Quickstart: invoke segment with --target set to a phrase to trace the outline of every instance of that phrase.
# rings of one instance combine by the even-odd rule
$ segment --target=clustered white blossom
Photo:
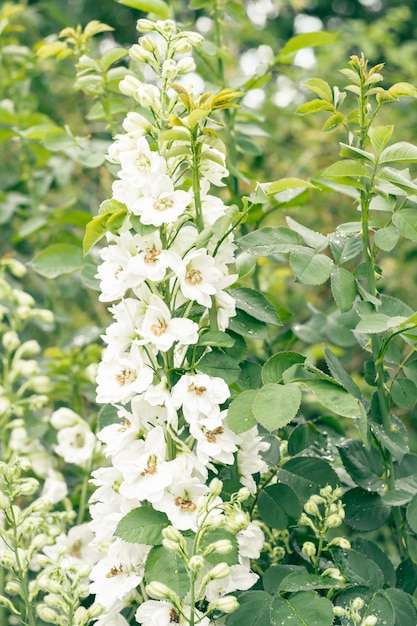
[[[139,20],[138,29],[147,33],[130,50],[131,59],[145,63],[144,76],[151,69],[155,76],[152,84],[143,82],[132,74],[121,80],[120,91],[134,98],[140,111],[129,112],[108,153],[108,158],[118,169],[111,200],[127,211],[119,230],[109,229],[98,272],[102,301],[112,303],[109,309],[114,319],[103,336],[106,345],[97,375],[97,402],[113,404],[119,420],[98,432],[110,465],[93,471],[93,482],[97,487],[91,502],[93,545],[105,553],[92,569],[90,590],[104,609],[96,625],[127,626],[124,607],[137,607],[136,621],[144,626],[197,623],[203,626],[211,624],[209,613],[214,610],[229,612],[238,606],[234,598],[225,595],[251,587],[258,577],[250,571],[250,558],[258,558],[264,536],[242,511],[238,499],[223,503],[218,479],[215,488],[208,478],[222,466],[237,465],[243,492],[248,495],[256,489],[253,474],[267,469],[260,452],[268,447],[255,428],[238,436],[227,426],[227,404],[231,393],[224,379],[199,371],[199,360],[211,348],[198,346],[200,335],[207,330],[224,331],[235,312],[234,298],[225,290],[237,279],[231,270],[235,258],[232,233],[219,238],[212,231],[202,244],[200,234],[225,215],[228,207],[210,191],[210,186],[224,186],[222,179],[228,175],[221,143],[213,132],[203,133],[187,107],[180,86],[181,76],[194,70],[194,62],[189,52],[202,38],[194,32],[180,32],[174,22]],[[175,539],[164,538],[167,550],[180,551],[198,591],[197,597],[181,598],[160,582],[146,578],[146,564],[151,545],[129,543],[114,535],[119,521],[135,508],[148,506],[167,515]],[[183,545],[182,531],[200,537],[210,528],[222,527],[237,536],[239,554],[236,564],[219,563],[213,567],[200,553],[191,555]],[[168,129],[176,131],[176,135],[163,134]]]

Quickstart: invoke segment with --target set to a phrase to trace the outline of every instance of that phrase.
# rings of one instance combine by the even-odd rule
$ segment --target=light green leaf
[[[286,221],[289,228],[299,234],[308,246],[318,251],[322,250],[327,247],[328,243],[327,237],[302,225],[295,220],[290,217],[286,217]]]
[[[315,113],[323,111],[335,111],[334,105],[324,100],[319,99],[315,99],[300,105],[296,110],[296,114],[303,115]]]
[[[300,591],[285,599],[279,595],[275,596],[271,606],[271,615],[274,626],[286,626],[290,624],[293,626],[331,626],[334,620],[333,607],[332,603],[326,597],[321,597],[314,591]]]
[[[417,185],[403,174],[397,170],[387,167],[385,167],[379,170],[377,178],[375,180],[375,184],[378,184],[379,180],[386,181],[397,187],[403,191],[413,194],[417,193]]]
[[[370,139],[371,145],[376,154],[380,155],[381,153],[387,145],[392,135],[394,127],[393,125],[388,125],[386,126],[377,126],[369,128],[368,134]]]
[[[370,152],[364,150],[344,143],[340,143],[341,148],[340,152],[340,156],[350,159],[362,159],[372,163],[376,162],[375,161],[375,156]]]
[[[161,544],[151,549],[146,559],[145,572],[145,581],[157,581],[164,584],[174,591],[182,599],[189,590],[190,583],[187,571],[183,560],[176,554],[166,549]]]
[[[112,65],[118,61],[122,59],[128,55],[128,50],[124,48],[118,47],[114,47],[104,52],[104,53],[99,61],[100,65],[104,71],[107,71],[110,67]]]
[[[324,283],[329,278],[333,265],[332,259],[322,254],[316,254],[313,250],[305,248],[300,248],[293,251],[290,255],[290,265],[297,280],[303,284],[316,285]]]
[[[379,163],[399,162],[417,162],[417,146],[407,142],[398,142],[384,149],[380,156]]]
[[[245,235],[236,241],[237,245],[241,248],[249,252],[258,256],[267,256],[273,254],[288,253],[296,246],[300,244],[300,239],[298,235],[289,229],[284,227],[265,227]]]
[[[336,580],[327,576],[323,576],[318,574],[312,574],[295,571],[288,574],[281,582],[279,586],[279,592],[292,593],[299,591],[306,591],[316,589],[332,589],[337,588],[338,584]]]
[[[279,52],[278,56],[276,57],[276,61],[286,62],[285,57],[291,56],[297,52],[297,51],[307,47],[315,47],[332,44],[336,41],[337,36],[336,34],[324,31],[314,32],[299,34],[289,39],[283,48]]]
[[[28,264],[38,273],[47,278],[55,278],[63,274],[71,273],[80,269],[83,265],[83,255],[81,249],[72,244],[54,244],[44,249],[34,257],[34,259]]]
[[[388,226],[377,230],[374,237],[374,241],[377,246],[381,249],[388,252],[392,250],[398,242],[399,236],[399,232],[397,228],[392,224]]]
[[[399,407],[406,409],[412,409],[416,403],[417,399],[417,387],[413,381],[406,378],[398,378],[393,381],[391,388],[391,394],[393,402]]]
[[[161,18],[162,19],[168,19],[170,12],[169,6],[162,0],[117,0],[118,3],[140,11],[152,13]]]
[[[402,209],[402,210],[395,212],[392,217],[392,221],[399,231],[404,237],[413,241],[417,243],[417,211],[414,209]]]
[[[363,405],[359,400],[348,393],[343,388],[324,380],[306,380],[301,384],[306,388],[313,393],[321,404],[335,413],[344,417],[359,418],[363,417],[364,409]]]
[[[298,411],[301,400],[301,391],[298,385],[295,384],[281,385],[273,383],[268,383],[258,391],[252,405],[253,414],[256,420],[270,432],[274,431],[286,425],[294,418]]]
[[[277,313],[275,308],[269,300],[260,292],[250,288],[245,287],[229,290],[230,295],[234,298],[237,308],[244,311],[249,315],[263,322],[275,325],[283,325]]]
[[[276,194],[288,189],[301,188],[312,188],[317,189],[316,185],[308,181],[299,178],[293,177],[287,177],[274,182],[270,183],[267,189],[267,194],[270,195]]]
[[[313,78],[303,83],[303,85],[312,91],[322,99],[327,101],[333,103],[333,93],[331,88],[329,84],[325,81],[319,78]]]
[[[392,85],[388,90],[391,95],[397,98],[403,96],[417,97],[417,88],[413,85],[409,83],[405,82],[399,82]]]
[[[332,132],[337,129],[340,125],[344,123],[345,119],[345,116],[341,113],[339,112],[329,117],[323,126],[323,131],[326,132]]]
[[[165,513],[156,510],[151,506],[142,506],[132,510],[123,517],[119,522],[115,531],[115,535],[127,542],[150,545],[156,545],[162,543],[162,529],[169,525],[169,521]]]
[[[352,273],[345,269],[334,265],[331,275],[331,288],[334,299],[341,312],[348,312],[352,307],[357,294],[356,289],[356,281]]]
[[[397,316],[391,317],[387,315],[379,313],[373,313],[363,317],[357,325],[355,330],[357,332],[370,334],[381,333],[401,325],[401,324],[405,322],[407,318],[403,316]]]
[[[272,622],[270,618],[271,602],[274,597],[262,590],[253,590],[239,594],[239,606],[237,610],[227,616],[226,626],[278,626],[277,622]]]
[[[350,159],[346,159],[344,160],[338,161],[329,166],[324,172],[323,176],[330,178],[343,176],[346,177],[350,176],[355,177],[363,177],[370,178],[370,171],[364,162]]]
[[[219,331],[212,331],[208,330],[201,334],[200,339],[199,337],[198,345],[205,346],[211,346],[227,348],[231,348],[235,344],[235,340],[229,335],[225,332]]]
[[[258,392],[255,390],[247,390],[240,393],[230,404],[228,408],[227,419],[228,425],[233,432],[237,434],[245,432],[257,424],[252,409],[253,402]]]

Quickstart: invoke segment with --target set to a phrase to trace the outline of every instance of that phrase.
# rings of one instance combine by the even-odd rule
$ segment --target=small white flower
[[[235,442],[235,435],[225,424],[224,416],[226,412],[222,412],[220,418],[209,418],[202,421],[194,420],[190,423],[190,431],[197,443],[196,448],[196,455],[201,462],[207,465],[209,460],[213,460],[230,465],[234,463],[234,453],[237,449]]]
[[[63,476],[59,473],[50,468],[48,471],[48,475],[45,481],[40,497],[44,500],[53,504],[59,502],[65,498],[68,494],[68,488]]]
[[[196,477],[182,480],[178,480],[171,484],[164,494],[161,500],[154,503],[154,508],[158,510],[166,513],[173,526],[180,530],[184,530],[191,529],[197,531],[196,519],[203,495],[204,496],[209,492],[209,488]]]
[[[165,303],[156,295],[152,295],[140,328],[140,333],[143,339],[140,343],[149,342],[153,344],[158,350],[167,351],[177,341],[184,345],[196,344],[198,340],[198,325],[191,320],[184,318],[172,318],[169,310]]]
[[[177,409],[182,406],[184,417],[189,422],[197,419],[202,415],[207,417],[216,418],[220,418],[220,410],[219,405],[224,403],[230,395],[230,391],[228,386],[224,380],[218,377],[211,377],[205,374],[188,375],[188,374],[181,377],[172,390],[172,400],[174,405]]]
[[[239,547],[239,556],[244,557],[255,559],[259,557],[264,541],[264,534],[258,526],[250,522],[246,529],[239,531],[236,536]]]
[[[216,294],[218,290],[218,286],[223,277],[222,271],[218,269],[215,259],[208,254],[205,249],[191,250],[174,268],[173,268],[179,280],[180,289],[182,294],[185,299],[194,300],[203,306],[208,308],[212,307],[211,296]]]
[[[82,466],[92,458],[96,445],[96,438],[85,421],[74,426],[65,428],[58,431],[57,436],[58,444],[54,449],[55,453],[62,457],[65,462]]]
[[[153,381],[153,371],[145,362],[139,346],[133,345],[130,353],[123,353],[117,358],[110,352],[105,352],[103,359],[99,364],[97,376],[97,402],[102,403],[115,403],[119,402],[123,404],[127,403],[134,395],[143,393]],[[106,360],[106,353],[108,356],[112,360]]]
[[[270,444],[262,440],[258,432],[257,425],[246,432],[236,436],[236,441],[238,448],[238,458],[237,456],[240,478],[240,482],[253,493],[256,489],[256,485],[252,475],[259,472],[263,472],[267,471],[267,464],[262,458],[259,453],[269,449]]]
[[[118,174],[121,179],[131,181],[137,186],[151,186],[166,170],[166,163],[164,158],[156,152],[151,150],[147,141],[143,136],[136,141],[136,146],[134,149],[121,152],[119,156],[121,168]]]
[[[176,611],[168,601],[147,600],[141,604],[135,614],[136,621],[144,626],[171,626],[177,618],[178,615]]]
[[[132,207],[132,212],[136,215],[140,215],[142,223],[149,224],[159,227],[163,224],[167,224],[175,222],[191,202],[192,198],[189,193],[181,190],[175,190],[172,180],[168,176],[163,175],[154,182],[150,189],[150,194],[138,199]]]
[[[237,590],[246,590],[252,587],[260,576],[250,571],[249,563],[246,565],[232,565],[230,575],[224,578],[212,580],[206,587],[206,600],[211,601]]]

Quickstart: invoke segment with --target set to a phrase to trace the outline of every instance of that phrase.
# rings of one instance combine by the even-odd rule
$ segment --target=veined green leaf
[[[318,32],[314,32],[299,34],[289,39],[285,46],[280,50],[274,62],[290,62],[291,58],[297,51],[307,47],[316,47],[324,45],[328,45],[334,43],[337,37],[334,33],[323,31]]]
[[[340,143],[341,148],[340,152],[340,156],[348,158],[358,159],[359,158],[374,163],[375,161],[375,156],[371,153],[361,149],[344,143]]]
[[[330,111],[334,112],[335,110],[334,105],[324,100],[319,99],[315,99],[300,105],[296,110],[296,114],[303,115],[315,113],[323,111]]]
[[[362,404],[359,400],[348,393],[343,388],[324,380],[304,380],[301,385],[312,392],[319,402],[324,406],[332,411],[336,414],[340,416],[361,419],[365,410]]]
[[[281,428],[286,425],[294,418],[298,411],[301,400],[301,390],[297,384],[280,385],[273,383],[268,383],[258,391],[256,396],[253,401],[252,408],[254,416],[259,423],[271,432]]]
[[[388,226],[377,230],[374,237],[374,241],[377,246],[381,249],[385,251],[390,251],[394,248],[398,241],[399,237],[399,230],[392,224]]]
[[[283,325],[273,305],[261,292],[245,287],[229,290],[230,295],[235,299],[236,307],[244,311],[249,315],[263,322],[276,325]]]
[[[315,285],[322,284],[329,278],[333,265],[332,259],[322,254],[316,254],[313,250],[305,248],[299,248],[290,253],[290,265],[297,280],[304,284]]]
[[[331,273],[331,288],[334,299],[339,309],[343,312],[349,311],[352,307],[357,293],[356,288],[356,281],[352,273],[345,269],[337,266],[334,266]]]
[[[331,88],[329,84],[325,81],[319,78],[313,78],[303,83],[303,85],[309,89],[321,98],[321,99],[326,100],[331,103],[333,103],[333,93]]]
[[[124,48],[118,47],[114,47],[104,52],[99,62],[102,69],[107,72],[111,65],[122,59],[128,55],[128,50]]]
[[[162,19],[168,19],[170,12],[169,6],[162,0],[117,0],[118,3],[144,12],[154,13],[154,14]]]
[[[388,182],[402,190],[408,193],[416,194],[417,190],[417,185],[403,174],[397,170],[388,167],[384,167],[379,170],[378,175],[375,181],[376,186],[378,183],[378,179]]]
[[[83,255],[81,249],[73,245],[62,243],[49,246],[36,255],[29,265],[39,274],[47,278],[55,278],[63,274],[71,273],[80,269],[83,265]]]
[[[342,124],[343,124],[345,120],[345,116],[342,113],[338,112],[333,115],[329,117],[326,121],[323,126],[323,131],[328,132],[332,132],[336,129]]]
[[[327,237],[302,225],[295,220],[290,217],[287,217],[286,220],[288,227],[299,234],[308,246],[315,249],[316,251],[320,251],[327,247],[328,243]]]
[[[414,145],[407,142],[398,142],[384,149],[380,156],[379,163],[399,162],[417,162],[417,146]]]
[[[312,188],[317,189],[316,185],[308,181],[295,177],[287,177],[273,182],[268,185],[267,190],[267,194],[270,195],[276,194],[288,189],[301,188]]]
[[[231,384],[236,381],[240,374],[240,368],[236,361],[226,354],[218,350],[214,349],[211,351],[204,355],[198,362],[196,367],[201,372],[209,375],[210,376],[223,378],[227,384]]]
[[[266,361],[262,369],[262,379],[264,384],[271,383],[277,383],[281,382],[283,373],[289,368],[298,363],[302,365],[305,361],[306,357],[298,353],[290,351],[284,351],[273,355]]]
[[[280,595],[276,595],[271,605],[271,614],[274,624],[290,624],[293,626],[331,626],[334,620],[333,607],[332,603],[327,598],[319,596],[315,591],[310,590],[308,591],[301,591],[285,598]]]
[[[387,145],[392,135],[394,129],[394,125],[388,125],[386,126],[377,126],[369,128],[368,134],[370,139],[371,145],[376,154],[380,155],[381,153]]]
[[[402,209],[402,210],[395,212],[392,217],[393,224],[397,227],[399,231],[404,237],[413,241],[417,243],[417,211],[414,209]]]
[[[289,253],[295,246],[299,245],[301,241],[298,235],[289,229],[284,227],[265,227],[245,235],[236,241],[237,245],[241,248],[249,252],[258,256],[267,256],[272,254]]]
[[[396,98],[403,96],[417,97],[417,88],[413,85],[409,83],[405,82],[398,82],[391,86],[388,90],[389,93]]]
[[[228,408],[227,419],[228,425],[233,432],[237,434],[245,432],[256,425],[256,420],[253,414],[252,407],[253,402],[257,394],[257,390],[245,390],[238,395],[230,404]]]
[[[115,535],[127,542],[151,545],[156,545],[162,543],[162,529],[169,525],[169,521],[165,513],[156,510],[149,506],[142,506],[132,510],[123,517],[119,522],[115,531]]]

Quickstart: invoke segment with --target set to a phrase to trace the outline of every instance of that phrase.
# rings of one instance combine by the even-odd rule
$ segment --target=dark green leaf
[[[207,346],[229,348],[234,347],[235,341],[230,335],[225,332],[219,331],[212,331],[208,330],[201,334],[199,340],[198,345]]]
[[[231,614],[227,616],[226,625],[229,626],[276,626],[276,622],[271,622],[270,615],[272,596],[264,591],[256,590],[242,593],[239,597],[239,606],[237,610]]]
[[[238,308],[234,317],[230,318],[229,325],[229,329],[242,336],[254,339],[266,339],[268,336],[268,329],[265,323],[251,316]]]
[[[316,574],[310,574],[303,572],[292,572],[283,579],[279,586],[279,592],[290,592],[305,591],[317,589],[332,589],[337,588],[338,585],[334,578],[329,577]]]
[[[204,355],[198,362],[196,366],[199,371],[210,376],[223,378],[227,384],[231,384],[237,380],[241,371],[239,366],[231,357],[224,353],[215,349]]]
[[[414,626],[417,622],[417,615],[415,606],[408,595],[403,590],[394,588],[392,587],[383,591],[383,593],[387,598],[394,608],[395,616],[395,626]]]
[[[407,513],[407,521],[413,532],[417,533],[417,493],[412,499],[408,505],[406,515]]]
[[[307,381],[303,381],[303,386],[310,390],[316,397],[321,404],[335,413],[346,417],[361,419],[365,411],[363,405],[359,400],[348,393],[343,388],[324,380],[311,380]]]
[[[305,574],[306,572],[305,568],[301,566],[288,564],[274,564],[267,569],[263,577],[263,586],[265,590],[269,593],[273,594],[279,592],[279,587],[282,581],[290,574],[294,572],[301,574]]]
[[[241,248],[249,252],[258,256],[267,256],[272,254],[289,253],[295,246],[300,244],[300,239],[298,235],[288,228],[282,227],[265,227],[245,235],[236,241],[237,245]]]
[[[286,462],[279,470],[278,476],[281,483],[285,483],[293,489],[302,503],[306,502],[312,494],[319,492],[320,488],[324,487],[328,484],[335,488],[339,482],[338,476],[328,462],[320,458],[304,456],[306,457],[296,457]]]
[[[261,292],[245,287],[229,290],[230,295],[235,299],[236,307],[245,312],[249,315],[263,322],[275,325],[281,325],[281,321],[277,313],[275,308],[267,298]]]
[[[259,514],[263,522],[270,527],[284,530],[298,519],[301,513],[301,505],[295,493],[291,488],[284,484],[276,484],[265,488],[259,492],[257,503],[258,504]]]
[[[190,584],[188,574],[183,561],[179,556],[160,545],[151,549],[147,558],[145,566],[145,578],[146,582],[157,581],[166,585],[182,598],[188,593]]]
[[[344,466],[347,471],[356,484],[366,491],[371,491],[384,493],[386,485],[382,478],[384,471],[380,455],[374,448],[366,449],[359,440],[349,439],[338,446],[339,452]]]
[[[332,551],[333,559],[336,565],[348,582],[358,585],[368,585],[374,589],[378,589],[382,587],[384,580],[383,573],[376,563],[362,553],[353,549],[347,550],[336,550]]]
[[[292,457],[311,447],[320,450],[326,450],[326,436],[322,434],[312,422],[297,425],[292,431],[288,440],[288,452]]]
[[[331,602],[327,598],[321,597],[314,591],[301,591],[292,595],[286,599],[280,596],[275,596],[271,606],[271,614],[274,626],[288,626],[289,622],[292,626],[331,626],[334,620],[333,607]]]
[[[344,494],[343,499],[345,506],[345,522],[355,530],[366,531],[374,530],[381,527],[386,521],[390,514],[391,508],[385,504],[379,494],[368,492],[358,487],[349,490]]]
[[[297,363],[301,364],[305,362],[306,357],[296,352],[289,351],[287,352],[281,352],[274,355],[266,361],[262,369],[262,379],[264,383],[278,383],[282,381],[282,375],[288,368]]]
[[[258,363],[251,361],[246,361],[240,363],[241,372],[239,377],[236,382],[236,385],[240,387],[243,390],[258,389],[262,386],[261,367]]]
[[[407,558],[402,561],[398,566],[396,572],[396,576],[397,580],[396,587],[403,589],[406,593],[413,594],[417,588],[417,565],[411,558]]]
[[[359,400],[363,397],[359,388],[343,367],[341,363],[334,353],[326,346],[325,349],[325,354],[326,362],[330,372],[335,379],[353,396]]]
[[[375,562],[384,575],[385,584],[389,586],[395,586],[396,577],[394,568],[390,560],[384,551],[376,544],[363,538],[359,537],[353,541],[353,546],[357,551],[362,553]]]

